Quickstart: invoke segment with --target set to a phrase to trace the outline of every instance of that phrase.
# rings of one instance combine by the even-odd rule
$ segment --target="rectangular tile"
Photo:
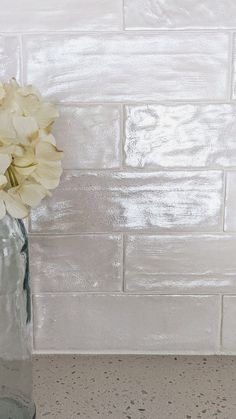
[[[229,39],[226,33],[187,33],[183,32],[167,33],[161,32],[157,34],[95,34],[73,35],[69,34],[61,35],[37,35],[24,38],[24,46],[25,74],[28,82],[35,84],[41,89],[44,94],[54,100],[59,100],[63,102],[112,102],[152,100],[195,99],[224,99],[227,93],[228,53]]]
[[[138,230],[143,231],[218,231],[222,229],[222,200],[223,190],[222,173],[218,171],[187,171],[142,173],[138,172],[108,172],[104,171],[94,172],[66,171],[63,176],[60,187],[55,191],[52,198],[43,201],[40,207],[32,212],[32,223],[31,228],[33,232],[75,233],[80,232],[104,232]]]
[[[123,286],[122,255],[122,238],[118,235],[82,235],[80,236],[36,236],[30,236],[31,264],[31,272],[33,292],[55,292],[96,291],[121,291]]]
[[[99,294],[45,294],[34,296],[35,349],[45,351],[62,351],[104,353],[194,353],[215,352],[218,346],[220,311],[220,300],[218,296],[167,296]]]
[[[214,29],[225,28],[235,28],[236,5],[234,0],[224,0],[223,4],[221,0],[204,0],[202,1],[190,0],[125,0],[125,13],[126,29],[167,29],[210,28]]]
[[[235,295],[233,296],[225,296],[223,299],[223,312],[222,335],[222,350],[227,352],[228,353],[232,352],[236,354],[236,338],[235,329],[236,307],[236,297]]]
[[[225,230],[228,231],[236,231],[236,216],[235,218],[236,210],[236,171],[232,171],[227,173],[226,182],[226,192],[225,213]]]
[[[14,77],[18,79],[20,78],[20,47],[18,38],[14,36],[0,36],[0,74],[1,82],[7,81],[11,78]]]
[[[64,150],[63,167],[67,169],[91,169],[118,168],[120,165],[120,111],[118,106],[107,106],[100,105],[96,106],[63,106],[59,108],[60,112],[60,117],[55,125],[54,133],[57,139],[59,147]]]
[[[204,293],[213,294],[221,292],[236,292],[236,236],[224,235],[205,235],[190,236],[192,235],[137,236],[133,235],[127,237],[126,243],[125,262],[125,282],[127,291],[135,291],[156,292],[168,294],[189,293],[195,294]]]
[[[120,30],[122,22],[122,0],[42,0],[38,1],[26,0],[1,0],[0,26],[2,31],[13,32],[20,31],[24,32],[39,31],[62,31],[105,30]]]
[[[126,106],[126,118],[125,165],[132,167],[162,168],[191,167],[225,167],[236,166],[236,106],[228,104],[218,104],[200,105],[196,104],[170,105],[150,105]]]

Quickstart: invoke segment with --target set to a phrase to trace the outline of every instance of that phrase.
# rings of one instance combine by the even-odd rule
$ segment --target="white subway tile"
[[[223,4],[221,0],[204,0],[202,1],[190,0],[125,0],[125,12],[126,28],[131,29],[172,29],[201,28],[235,28],[236,5],[234,0],[224,0]]]
[[[236,231],[236,178],[236,171],[232,171],[227,173],[226,182],[226,192],[225,213],[225,230],[228,231]]]
[[[220,311],[220,301],[218,296],[167,296],[99,294],[43,294],[34,296],[35,350],[54,351],[125,353],[162,353],[200,353],[208,352],[213,353],[218,349]]]
[[[59,147],[64,150],[63,167],[67,169],[81,169],[85,168],[90,169],[118,168],[120,165],[120,114],[119,107],[115,106],[100,106],[65,106],[60,108],[60,117],[56,123],[54,131]]]
[[[69,171],[64,173],[60,186],[54,193],[52,198],[44,200],[38,208],[32,212],[31,228],[33,232],[50,232],[61,233],[123,231],[132,230],[151,231],[214,231],[222,229],[222,198],[223,190],[222,173],[218,171],[183,171],[143,173],[139,172],[128,173],[124,172],[91,172]]]
[[[20,77],[20,47],[18,38],[14,36],[6,36],[0,35],[0,74],[1,82],[9,81],[8,80],[13,77],[17,79],[21,78]]]
[[[2,31],[13,32],[20,31],[24,32],[41,31],[57,31],[110,30],[118,30],[121,28],[122,16],[122,0],[31,0],[1,0],[0,26]]]
[[[194,236],[190,235],[138,236],[133,235],[127,237],[125,257],[125,282],[127,291],[135,291],[156,292],[168,294],[175,294],[186,293],[197,294],[202,293],[209,294],[213,294],[221,292],[236,292],[236,236],[224,235],[207,235],[198,235]]]
[[[97,291],[121,291],[123,286],[122,261],[122,238],[118,235],[83,235],[79,236],[34,236],[30,237],[31,263],[31,273],[33,288],[33,292],[54,292]]]
[[[39,35],[24,37],[25,67],[27,81],[35,84],[50,98],[64,102],[84,102],[161,100],[186,99],[224,99],[227,93],[228,55],[229,37],[224,33],[211,33],[161,32],[157,34],[96,34],[73,35],[69,34],[61,35]]]
[[[231,351],[236,354],[236,335],[235,330],[236,308],[236,297],[235,295],[233,296],[225,296],[223,299],[223,311],[222,334],[222,350],[227,352],[228,353]]]
[[[125,151],[126,153],[125,162],[127,166],[136,167],[168,167],[172,168],[179,167],[225,167],[236,166],[236,106],[227,104],[219,104],[199,105],[195,104],[171,105],[153,105],[126,106],[126,136]]]

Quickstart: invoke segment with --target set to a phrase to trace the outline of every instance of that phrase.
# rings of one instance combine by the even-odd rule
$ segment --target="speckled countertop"
[[[179,419],[236,419],[236,357],[205,357],[141,356],[43,356],[34,358],[34,383],[35,399],[37,406],[37,419],[53,418],[60,419],[94,419],[98,418],[127,419],[164,419],[168,418]]]

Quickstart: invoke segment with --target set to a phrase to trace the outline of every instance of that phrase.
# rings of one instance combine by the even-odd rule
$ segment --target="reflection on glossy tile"
[[[126,290],[131,291],[145,291],[165,293],[201,293],[236,292],[236,236],[222,235],[199,235],[193,236],[189,235],[167,236],[145,236],[128,236],[126,246],[125,259],[126,263],[125,276]]]
[[[236,37],[234,33],[234,37],[233,52],[233,89],[232,96],[233,100],[236,100]]]
[[[35,350],[58,351],[125,353],[178,352],[183,353],[212,352],[217,349],[219,334],[220,300],[219,296],[158,296],[103,294],[71,294],[49,295],[45,294],[34,296],[35,314],[34,318],[35,326]]]
[[[122,0],[39,0],[41,1],[24,0],[1,0],[0,26],[2,31],[6,32],[24,31],[22,32],[33,31],[51,31],[96,30],[118,30],[121,28],[122,14]]]
[[[25,69],[28,81],[37,85],[47,96],[64,102],[73,101],[101,102],[106,101],[146,100],[201,99],[223,99],[227,92],[228,36],[223,33],[194,33],[177,32],[145,35],[118,34],[74,35],[50,35],[25,37],[23,42],[25,54]]]
[[[31,258],[31,273],[34,292],[89,291],[121,291],[123,279],[122,276],[122,240],[120,236],[116,235],[109,236],[99,235],[83,235],[81,236],[56,236],[58,237],[33,236],[30,238]]]
[[[71,171],[65,173],[60,186],[55,192],[52,198],[43,201],[40,207],[32,212],[32,231],[37,232],[65,232],[63,233],[122,231],[133,229],[151,231],[173,230],[194,231],[213,231],[221,229],[222,218],[221,214],[222,196],[222,175],[221,171],[197,172],[193,171],[185,172],[124,173],[120,172],[85,172]]]
[[[120,114],[118,106],[75,106],[73,107],[65,106],[60,108],[60,117],[55,125],[55,135],[59,145],[64,151],[63,167],[68,169],[97,168],[117,168],[120,164]]]
[[[176,29],[193,28],[235,28],[236,5],[234,0],[224,0],[223,5],[221,0],[200,0],[202,1],[191,0],[125,0],[126,27],[132,29],[165,29],[172,28]]]
[[[0,74],[1,82],[6,81],[13,77],[19,79],[20,75],[20,49],[19,42],[17,37],[11,36],[0,36]]]
[[[187,104],[185,105],[150,105],[130,106],[126,107],[126,142],[125,146],[126,156],[126,165],[134,167],[197,167],[236,166],[236,106],[227,104],[217,105],[195,105]]]
[[[226,184],[226,189],[225,218],[225,230],[228,231],[236,231],[236,178],[236,171],[234,172],[229,172],[227,173]]]
[[[236,308],[236,296],[225,296],[223,299],[223,322],[222,329],[223,327],[222,340],[222,349],[227,351],[228,354],[231,351],[236,354],[236,337],[235,330]]]

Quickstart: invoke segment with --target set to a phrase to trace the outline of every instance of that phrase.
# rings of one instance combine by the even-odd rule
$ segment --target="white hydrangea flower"
[[[32,86],[21,87],[13,78],[9,83],[5,84],[0,83],[0,220],[4,217],[7,211],[12,216],[16,218],[23,218],[27,216],[30,208],[38,205],[42,199],[50,194],[50,190],[56,188],[59,183],[62,170],[61,160],[62,158],[62,152],[57,149],[55,139],[51,133],[52,126],[58,116],[58,112],[55,106],[51,103],[45,102],[38,91]]]

